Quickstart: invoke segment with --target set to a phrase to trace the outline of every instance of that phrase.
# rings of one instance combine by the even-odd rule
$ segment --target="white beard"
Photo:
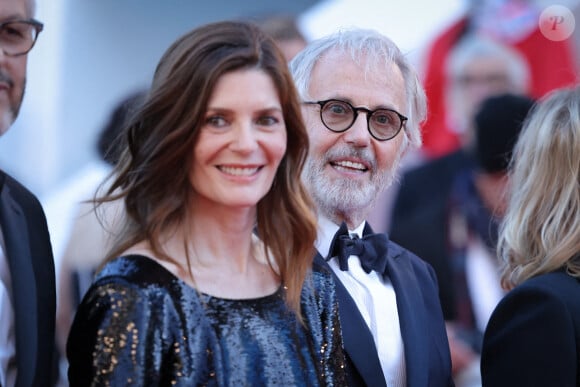
[[[307,160],[303,173],[303,179],[318,207],[319,212],[332,220],[338,213],[341,217],[363,220],[381,192],[392,184],[400,159],[400,155],[395,159],[391,168],[383,171],[378,171],[376,160],[369,150],[359,150],[348,147],[340,149],[334,148],[320,158],[315,158],[311,155]],[[346,156],[353,156],[364,159],[370,166],[370,181],[358,181],[346,178],[342,179],[338,178],[330,179],[326,170],[329,166],[329,160]]]

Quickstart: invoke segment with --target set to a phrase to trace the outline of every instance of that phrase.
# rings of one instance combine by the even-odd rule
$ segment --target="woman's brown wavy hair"
[[[301,288],[313,258],[316,233],[316,219],[313,205],[301,182],[301,174],[308,148],[308,138],[302,119],[299,100],[285,59],[272,40],[251,23],[226,21],[204,25],[186,34],[173,43],[165,53],[157,66],[151,88],[143,105],[130,120],[126,129],[127,145],[111,178],[105,196],[96,199],[97,204],[122,199],[126,210],[120,231],[106,260],[113,259],[138,242],[147,241],[155,253],[162,259],[175,263],[173,259],[163,252],[160,243],[161,232],[183,226],[188,220],[187,206],[194,194],[189,178],[194,146],[198,138],[211,94],[220,77],[227,73],[241,69],[260,69],[270,76],[276,87],[281,104],[287,132],[287,151],[281,162],[270,190],[257,206],[256,231],[275,261],[270,263],[277,271],[286,290],[288,304],[300,316],[299,308]]]

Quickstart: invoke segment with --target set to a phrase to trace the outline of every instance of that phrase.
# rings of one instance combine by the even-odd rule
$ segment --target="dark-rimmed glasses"
[[[387,141],[397,136],[408,118],[394,110],[385,108],[371,110],[364,107],[355,107],[348,102],[335,99],[320,101],[307,101],[302,103],[307,104],[316,104],[320,106],[320,114],[321,120],[325,127],[334,132],[340,133],[346,131],[353,125],[361,111],[366,113],[367,123],[367,128],[372,137],[380,141]]]
[[[0,47],[6,56],[18,56],[27,54],[33,47],[39,34],[43,28],[43,24],[40,22],[33,19],[27,19],[23,20],[13,20],[0,23]]]

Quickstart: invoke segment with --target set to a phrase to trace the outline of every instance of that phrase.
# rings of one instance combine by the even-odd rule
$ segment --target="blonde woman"
[[[515,149],[510,173],[512,190],[507,212],[501,227],[498,250],[502,266],[501,279],[503,288],[510,290],[495,310],[485,331],[481,367],[484,386],[580,386],[580,108],[580,88],[558,90],[544,98],[530,113]]]

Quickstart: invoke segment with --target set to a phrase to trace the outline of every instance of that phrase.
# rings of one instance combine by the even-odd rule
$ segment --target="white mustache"
[[[364,149],[348,147],[343,147],[339,148],[335,148],[331,149],[326,153],[325,157],[325,161],[328,162],[328,161],[343,158],[353,158],[361,160],[371,167],[372,170],[376,170],[376,160],[369,149]]]

